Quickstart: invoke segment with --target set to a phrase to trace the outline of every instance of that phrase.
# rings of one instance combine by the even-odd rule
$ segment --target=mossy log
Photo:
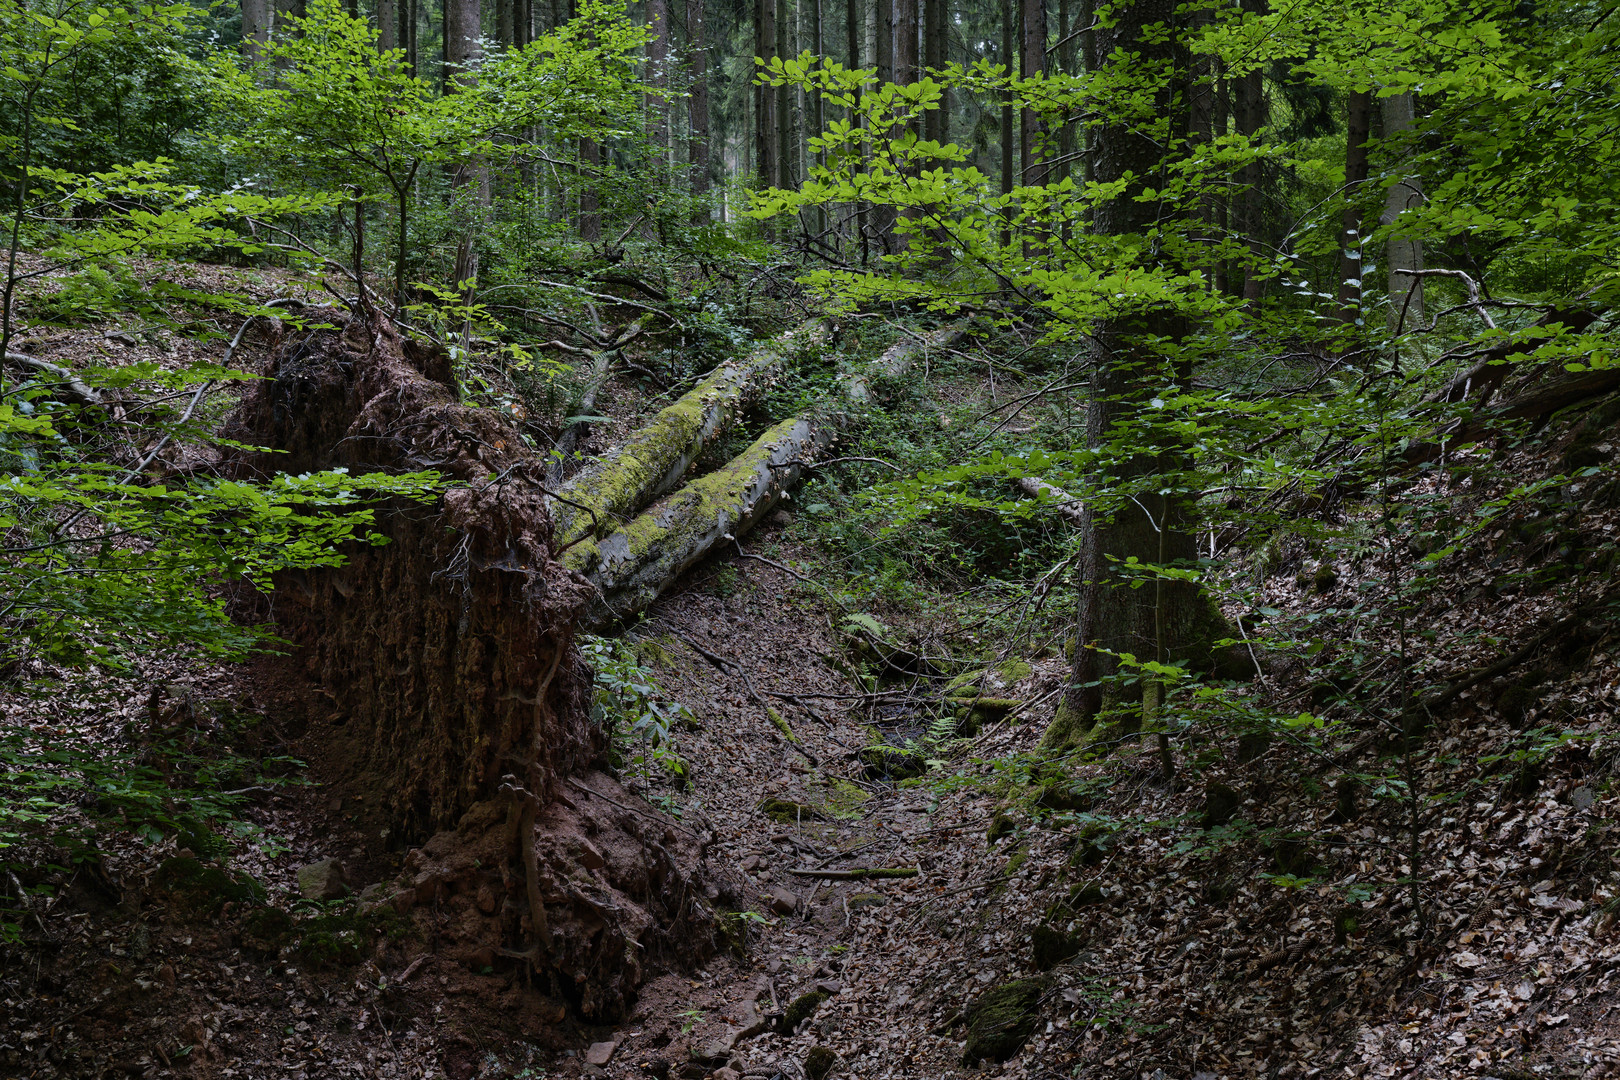
[[[908,337],[892,346],[863,370],[843,379],[845,395],[851,404],[864,405],[869,401],[871,384],[876,380],[897,378],[905,373],[915,359],[932,349],[952,348],[964,337],[970,324],[964,320],[936,330],[919,337]]]
[[[1024,494],[1051,507],[1054,511],[1076,527],[1082,527],[1084,523],[1084,513],[1080,501],[1065,491],[1037,477],[1026,476],[1018,479],[1017,485]]]
[[[604,537],[658,496],[673,490],[706,446],[730,427],[738,415],[757,400],[781,372],[786,358],[796,349],[825,342],[830,336],[826,322],[812,321],[756,349],[741,360],[723,363],[691,391],[666,408],[609,454],[585,466],[557,492],[562,497],[550,499],[556,545],[561,549],[589,535]]]
[[[828,430],[801,416],[774,425],[747,450],[721,469],[696,479],[604,539],[579,544],[564,554],[564,564],[585,574],[600,591],[583,620],[587,627],[598,630],[640,612],[682,573],[728,537],[739,537],[779,502],[785,491],[799,480],[802,464],[830,437]]]

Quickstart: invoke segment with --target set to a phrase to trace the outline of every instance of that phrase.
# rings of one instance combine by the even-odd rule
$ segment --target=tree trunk
[[[1423,252],[1421,239],[1392,228],[1387,241],[1386,256],[1389,301],[1388,326],[1393,334],[1420,326],[1423,316],[1423,289],[1421,277],[1403,271],[1423,270]],[[1399,180],[1388,189],[1381,225],[1394,227],[1403,213],[1421,205],[1423,201],[1421,178],[1405,170],[1405,160],[1411,153],[1404,145],[1403,137],[1415,121],[1414,96],[1409,92],[1382,99],[1383,141],[1394,146],[1400,156],[1393,168]]]
[[[728,537],[740,537],[779,502],[785,492],[798,481],[802,464],[830,438],[830,432],[807,418],[797,417],[776,424],[742,454],[722,468],[698,478],[595,545],[582,545],[563,554],[566,565],[585,574],[601,590],[584,617],[584,626],[598,630],[641,612],[683,572]]]
[[[859,0],[847,0],[846,15],[846,66],[852,70],[860,68],[862,60],[863,6]],[[857,202],[852,209],[852,221],[856,241],[859,245],[862,265],[866,265],[868,256],[865,229],[868,214],[864,202]],[[857,88],[852,92],[853,102],[845,118],[858,129],[865,125],[861,116],[861,91]]]
[[[1032,78],[1046,71],[1047,20],[1044,0],[1020,0],[1020,73],[1023,78]],[[1020,184],[1037,186],[1045,184],[1047,171],[1044,159],[1045,124],[1034,109],[1022,109],[1021,133]]]
[[[923,65],[925,69],[936,71],[943,70],[947,60],[948,39],[947,35],[948,15],[947,0],[923,0],[924,18]],[[924,137],[942,144],[948,141],[949,100],[947,96],[941,100],[939,109],[930,110],[924,117]]]
[[[694,196],[706,196],[710,190],[709,139],[709,100],[707,70],[707,55],[704,36],[703,10],[704,0],[687,0],[688,42],[692,81],[688,99],[689,133],[688,153],[691,189]],[[694,224],[706,224],[711,216],[706,208],[694,211]]]
[[[1000,123],[1000,191],[1003,196],[1010,195],[1015,185],[1014,169],[1016,135],[1014,129],[1014,109],[1011,93],[1001,103]],[[1009,76],[1017,75],[1019,71],[1018,60],[1014,52],[1014,41],[1017,29],[1017,19],[1014,12],[1014,0],[1000,0],[1001,30],[1001,47],[998,61],[1006,67]],[[1010,242],[1010,224],[1002,228],[1001,240],[1004,245]],[[1010,205],[1003,213],[1010,219],[1012,212]]]
[[[667,99],[661,91],[667,89],[670,48],[669,0],[646,0],[649,38],[647,45],[648,72],[645,79],[652,90],[645,97],[645,108],[647,113],[650,137],[656,152],[668,155],[669,141]]]
[[[1152,581],[1135,589],[1118,567],[1131,557],[1151,566],[1195,560],[1191,499],[1157,494],[1163,485],[1152,478],[1184,467],[1184,451],[1167,440],[1110,469],[1116,489],[1133,494],[1108,516],[1086,501],[1079,568],[1081,584],[1076,643],[1070,686],[1041,745],[1056,751],[1080,745],[1106,707],[1140,698],[1140,686],[1112,686],[1120,652],[1163,662],[1196,655],[1209,618],[1209,606],[1197,587],[1182,581]],[[1095,333],[1097,357],[1086,421],[1088,447],[1102,451],[1167,381],[1186,381],[1189,371],[1173,371],[1151,342],[1173,342],[1185,335],[1184,319],[1170,312],[1152,310],[1108,320]],[[1098,206],[1095,228],[1104,235],[1141,234],[1153,221],[1159,208],[1131,197],[1162,173],[1163,150],[1138,126],[1116,120],[1100,129],[1095,176],[1099,184],[1134,177],[1125,193]],[[1158,24],[1180,31],[1175,0],[1141,0],[1117,12],[1115,25],[1099,30],[1098,56],[1130,55],[1163,80],[1154,91],[1153,114],[1164,115],[1176,107],[1175,96],[1185,90],[1185,73],[1177,70],[1178,40],[1144,39],[1143,28]],[[1125,715],[1120,727],[1131,731],[1140,726],[1140,712]]]
[[[919,76],[918,65],[919,21],[918,12],[919,0],[894,0],[893,47],[894,81],[903,84],[915,83]]]
[[[794,137],[793,111],[792,107],[794,88],[786,85],[774,89],[776,129],[776,161],[780,187],[789,188],[793,186],[796,178],[795,162],[797,146]],[[791,15],[787,0],[776,0],[775,9],[776,55],[786,60],[793,56],[790,29]]]
[[[376,0],[376,16],[378,32],[377,45],[379,52],[385,52],[398,48],[398,21],[397,8],[398,0]]]
[[[1347,122],[1345,205],[1342,218],[1340,278],[1337,293],[1342,318],[1346,323],[1362,324],[1363,224],[1360,199],[1368,176],[1368,148],[1372,96],[1369,90],[1349,93],[1346,116]]]
[[[263,50],[269,41],[271,26],[271,0],[241,0],[242,28],[242,52],[244,59],[250,62],[257,62],[261,59]]]
[[[457,245],[452,285],[462,291],[463,302],[470,304],[474,295],[479,269],[478,237],[483,211],[491,202],[487,161],[480,157],[472,157],[453,166],[452,183],[457,190],[457,200],[463,219]],[[481,0],[445,0],[445,28],[446,92],[476,85],[478,64],[481,59],[482,9]],[[469,322],[463,325],[463,339],[470,339],[471,327]]]
[[[690,392],[657,414],[649,424],[631,435],[624,444],[580,471],[561,490],[552,507],[557,543],[564,548],[587,536],[603,537],[658,496],[674,488],[706,446],[728,428],[742,411],[759,398],[780,372],[789,352],[804,344],[825,341],[828,334],[823,324],[813,321],[754,351],[740,363],[724,363]]]
[[[401,42],[406,51],[406,66],[408,73],[415,77],[420,77],[419,26],[420,0],[399,0],[399,8],[402,21],[401,34]]]
[[[1259,300],[1263,290],[1259,266],[1265,259],[1265,216],[1262,198],[1263,171],[1260,161],[1254,160],[1243,166],[1239,174],[1238,219],[1234,224],[1248,244],[1250,254],[1244,269],[1242,297],[1246,300]],[[1234,79],[1233,103],[1238,134],[1256,138],[1267,123],[1268,111],[1261,71],[1257,68]],[[1264,15],[1269,11],[1269,0],[1241,0],[1244,13]]]
[[[778,165],[777,118],[778,93],[774,87],[755,85],[754,90],[755,132],[755,163],[760,185],[766,187],[780,187],[782,178]],[[756,0],[755,19],[755,53],[758,59],[768,64],[779,55],[777,50],[778,34],[776,23],[777,0]]]

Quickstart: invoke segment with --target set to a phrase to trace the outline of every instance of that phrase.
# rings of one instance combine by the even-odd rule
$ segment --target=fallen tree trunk
[[[863,405],[870,401],[871,385],[877,380],[898,378],[904,374],[915,359],[933,349],[953,348],[966,334],[971,322],[963,321],[933,331],[919,337],[908,337],[887,349],[878,359],[860,372],[848,376],[843,381],[845,395],[852,404]]]
[[[587,536],[604,537],[652,500],[674,488],[703,450],[715,437],[726,431],[744,409],[757,400],[780,373],[785,360],[794,349],[827,341],[830,335],[826,323],[814,320],[755,350],[739,363],[724,363],[690,392],[660,412],[649,424],[632,434],[623,445],[581,470],[561,488],[551,505],[558,548],[566,548]]]
[[[1025,476],[1018,479],[1017,484],[1022,492],[1050,507],[1077,527],[1083,526],[1084,514],[1080,501],[1063,490],[1036,477]]]
[[[603,540],[584,542],[564,554],[565,565],[584,573],[600,592],[584,616],[584,625],[593,629],[603,628],[641,611],[687,569],[706,555],[717,543],[740,536],[780,501],[787,489],[796,483],[808,458],[830,439],[832,432],[804,417],[793,417],[772,427],[743,453],[722,468],[692,481]]]

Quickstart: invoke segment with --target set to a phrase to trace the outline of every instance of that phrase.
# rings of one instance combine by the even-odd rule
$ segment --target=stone
[[[1236,815],[1242,804],[1242,799],[1234,789],[1223,783],[1215,782],[1207,786],[1204,807],[1201,816],[1201,823],[1205,829],[1220,827],[1229,823]]]
[[[790,1004],[778,1023],[778,1034],[790,1035],[806,1020],[812,1017],[829,995],[818,990],[801,995]]]
[[[599,850],[586,840],[580,839],[576,841],[575,856],[579,863],[587,870],[594,870],[603,868],[606,864],[605,859]]]
[[[971,1009],[968,1016],[968,1035],[962,1060],[964,1065],[972,1067],[986,1058],[997,1064],[1007,1061],[1019,1051],[1038,1025],[1039,1015],[1036,1010],[1047,984],[1045,980],[1037,978],[1013,981],[988,990]]]
[[[585,1063],[600,1067],[606,1065],[612,1057],[618,1045],[616,1041],[592,1043],[585,1053]]]
[[[1031,932],[1033,966],[1039,971],[1047,971],[1078,954],[1080,950],[1080,943],[1077,938],[1048,925],[1038,925]]]
[[[839,1063],[838,1055],[828,1047],[822,1046],[816,1046],[809,1051],[805,1060],[805,1072],[808,1080],[823,1080],[832,1073]]]
[[[819,979],[814,984],[814,989],[818,992],[831,996],[836,996],[842,992],[843,986],[840,981],[828,979]]]
[[[799,908],[799,899],[796,893],[784,886],[775,886],[769,890],[768,894],[770,907],[773,912],[785,916],[793,914]]]
[[[346,896],[349,890],[341,864],[335,859],[326,859],[298,868],[297,875],[300,892],[306,899],[321,900],[333,900]]]

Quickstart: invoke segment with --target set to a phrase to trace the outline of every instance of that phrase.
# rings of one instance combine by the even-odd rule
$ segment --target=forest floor
[[[505,968],[452,962],[403,927],[354,922],[352,905],[304,906],[331,924],[324,953],[258,949],[245,903],[198,904],[171,860],[207,855],[177,838],[113,837],[100,861],[62,867],[0,971],[0,1077],[158,1076],[237,1077],[801,1077],[808,1062],[860,1080],[992,1074],[1022,1078],[1479,1077],[1595,1080],[1620,1073],[1620,1011],[1614,710],[1620,698],[1620,652],[1602,619],[1553,636],[1513,671],[1483,680],[1437,717],[1417,766],[1420,863],[1409,864],[1408,806],[1384,790],[1335,788],[1327,766],[1287,740],[1245,745],[1218,732],[1181,748],[1178,775],[1166,782],[1154,742],[1126,742],[1105,758],[1043,773],[1032,755],[1069,664],[1050,652],[991,666],[980,693],[1026,703],[1023,711],[939,752],[938,767],[919,782],[874,780],[856,754],[879,738],[897,746],[928,734],[927,692],[902,678],[868,690],[849,675],[855,645],[820,587],[818,550],[779,512],[735,553],[698,567],[625,638],[671,698],[692,707],[698,728],[675,735],[691,787],[627,770],[610,798],[678,809],[682,826],[711,834],[712,868],[749,911],[746,939],[698,969],[657,973],[620,1024],[582,1025]],[[42,740],[82,738],[124,753],[161,727],[262,759],[308,760],[307,784],[258,791],[242,816],[256,831],[207,887],[225,895],[252,876],[282,908],[300,903],[299,868],[335,858],[355,891],[396,874],[402,858],[376,826],[377,812],[326,786],[320,695],[261,668],[177,672],[155,657],[99,697],[6,698],[7,719]],[[1608,574],[1574,566],[1620,528],[1613,496],[1592,487],[1563,504],[1556,531],[1497,529],[1456,554],[1422,618],[1439,642],[1423,660],[1426,673],[1481,670],[1607,587]],[[1378,583],[1358,565],[1316,566],[1297,550],[1255,568],[1262,603],[1292,616],[1321,616],[1325,636],[1355,637],[1354,594]],[[1260,687],[1277,704],[1307,709],[1314,688],[1281,663]],[[1467,498],[1479,501],[1547,465],[1523,456]],[[816,871],[916,870],[911,877],[827,880]],[[965,1063],[965,1046],[987,1047],[1006,1062]],[[1514,773],[1482,763],[1527,746]],[[1558,560],[1574,569],[1536,585],[1533,571]],[[250,732],[232,725],[246,711],[268,718]],[[989,1018],[980,1006],[1000,992],[1011,1004]],[[1373,745],[1345,750],[1373,770]],[[902,629],[927,616],[883,613]]]

